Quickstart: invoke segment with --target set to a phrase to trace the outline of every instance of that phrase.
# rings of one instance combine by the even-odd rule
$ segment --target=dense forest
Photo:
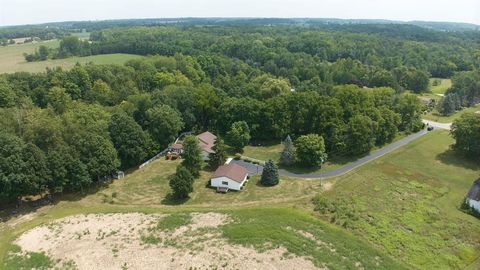
[[[0,169],[0,201],[11,202],[22,196],[79,190],[109,178],[115,170],[135,167],[171,143],[180,132],[209,130],[223,137],[237,122],[246,122],[252,141],[280,141],[289,135],[294,139],[306,134],[317,134],[323,138],[328,155],[360,155],[392,141],[399,132],[411,133],[422,129],[421,115],[423,108],[416,95],[408,92],[426,92],[430,76],[449,77],[456,73],[452,90],[461,94],[465,89],[462,77],[477,73],[478,59],[472,57],[478,47],[478,37],[468,32],[449,33],[424,29],[414,35],[417,26],[359,25],[357,33],[349,26],[337,26],[324,30],[298,26],[189,26],[131,27],[104,29],[91,33],[91,43],[72,36],[63,37],[58,50],[42,52],[42,58],[114,53],[130,53],[150,56],[121,65],[76,65],[72,70],[48,69],[44,74],[16,73],[0,76]],[[384,28],[402,33],[397,38]]]

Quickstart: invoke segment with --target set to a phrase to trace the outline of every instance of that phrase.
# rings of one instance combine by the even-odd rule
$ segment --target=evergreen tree
[[[183,147],[183,152],[182,156],[183,160],[182,164],[195,178],[199,177],[202,164],[201,151],[199,147],[197,137],[190,135],[185,137],[182,143]]]
[[[226,160],[227,155],[226,152],[226,146],[221,138],[218,137],[215,142],[214,147],[213,145],[212,150],[214,150],[214,152],[209,154],[209,160],[208,162],[211,169],[215,169],[224,164]]]
[[[274,163],[272,160],[268,160],[266,163],[262,173],[261,180],[260,180],[262,185],[267,186],[274,186],[278,184],[279,182],[279,177],[278,168]]]
[[[291,165],[295,163],[296,153],[296,151],[292,141],[289,135],[288,135],[284,142],[284,149],[281,153],[280,159],[280,163],[287,166]]]
[[[182,165],[179,165],[176,170],[176,172],[175,176],[171,178],[169,184],[173,192],[173,197],[177,199],[183,199],[188,198],[189,194],[193,191],[193,183],[194,179],[192,175],[186,167]]]

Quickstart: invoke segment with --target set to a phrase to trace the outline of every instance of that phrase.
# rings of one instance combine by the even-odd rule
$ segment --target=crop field
[[[60,67],[66,69],[73,67],[77,63],[85,64],[91,62],[98,64],[122,64],[132,59],[139,58],[143,56],[124,54],[110,54],[81,57],[72,57],[64,59],[59,59],[36,62],[26,62],[23,55],[25,53],[33,53],[39,46],[44,45],[51,48],[55,48],[59,46],[59,41],[55,40],[42,42],[11,45],[3,47],[0,47],[0,73],[29,72],[43,72],[47,68]]]
[[[202,267],[236,269],[240,265],[234,260],[221,260],[230,257],[232,253],[240,253],[251,268],[263,268],[267,262],[279,268],[300,265],[305,269],[321,268],[336,269],[397,269],[414,268],[427,269],[447,267],[459,268],[478,265],[477,259],[480,254],[480,225],[478,220],[460,211],[459,206],[470,186],[477,177],[480,167],[456,156],[449,148],[453,141],[446,131],[436,131],[340,177],[318,180],[306,180],[283,178],[277,187],[264,187],[258,184],[258,177],[252,177],[243,191],[218,194],[207,186],[211,172],[203,171],[200,178],[196,180],[191,198],[183,203],[170,200],[168,181],[179,162],[160,159],[146,167],[128,174],[124,179],[86,193],[67,195],[54,205],[45,207],[0,224],[0,265],[7,269],[23,267],[68,267],[86,269],[90,263],[110,262],[113,266],[138,268],[143,266],[131,254],[134,249],[159,260],[146,262],[157,266],[162,262],[172,267]],[[91,260],[85,261],[73,256],[85,246],[94,246]],[[182,260],[160,260],[171,251]],[[329,204],[328,211],[323,211],[320,201]],[[196,260],[207,256],[213,256],[208,262]],[[45,237],[55,241],[45,243]],[[252,256],[261,259],[251,261]],[[185,252],[186,245],[192,248]]]

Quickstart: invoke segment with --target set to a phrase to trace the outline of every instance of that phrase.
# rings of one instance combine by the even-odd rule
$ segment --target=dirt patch
[[[331,190],[334,184],[332,183],[334,182],[325,182],[321,184],[323,185],[322,186],[325,191],[327,191]]]
[[[166,215],[148,215],[137,213],[120,214],[90,215],[74,216],[62,219],[48,225],[37,227],[21,235],[16,242],[24,251],[35,252],[43,251],[53,259],[63,262],[73,262],[78,269],[185,269],[193,268],[208,269],[317,269],[310,260],[290,254],[282,247],[260,252],[252,248],[229,244],[221,235],[220,226],[229,222],[230,218],[226,215],[215,213],[195,213],[191,215],[191,224],[180,227],[173,231],[163,230],[156,225]]]

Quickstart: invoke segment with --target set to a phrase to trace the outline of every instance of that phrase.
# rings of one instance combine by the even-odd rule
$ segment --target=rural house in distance
[[[214,152],[213,148],[215,141],[217,137],[213,134],[210,132],[206,131],[196,136],[198,140],[199,146],[202,152],[202,156],[203,160],[207,161],[209,158],[209,154]],[[168,151],[176,155],[181,155],[183,152],[183,146],[181,141],[178,141],[170,146],[169,145]]]

